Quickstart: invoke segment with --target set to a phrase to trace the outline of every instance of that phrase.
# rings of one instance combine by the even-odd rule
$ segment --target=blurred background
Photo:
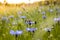
[[[0,40],[60,40],[60,30],[59,32],[60,28],[60,0],[0,0]]]

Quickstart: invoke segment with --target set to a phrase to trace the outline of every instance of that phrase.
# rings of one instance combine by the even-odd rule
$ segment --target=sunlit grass
[[[58,34],[60,35],[58,32],[59,32],[59,28],[58,28],[59,27],[59,24],[58,23],[57,24],[54,22],[54,18],[58,16],[56,15],[56,10],[54,10],[54,8],[55,6],[52,7],[52,9],[55,11],[53,13],[50,13],[49,11],[46,10],[49,8],[48,6],[44,6],[44,9],[41,9],[42,11],[41,12],[38,12],[39,9],[39,6],[31,6],[29,7],[29,6],[23,8],[22,7],[8,7],[8,6],[5,7],[3,6],[3,7],[0,7],[2,9],[0,10],[0,14],[1,16],[0,16],[0,40],[16,40],[15,38],[15,35],[12,35],[10,34],[10,30],[14,30],[15,32],[16,30],[22,30],[23,31],[23,34],[21,36],[20,35],[18,36],[17,40],[40,40],[41,39],[41,40],[59,40],[60,39],[60,37],[55,38],[55,36],[57,36]],[[37,28],[37,31],[36,30],[33,36],[32,35],[30,35],[30,33],[27,32],[26,30],[27,26],[26,23],[23,21],[27,19],[31,19],[32,21],[36,21],[37,23],[36,25],[34,24],[31,26],[28,25],[28,27],[32,27],[32,28],[35,28],[36,27]],[[48,39],[48,32],[45,32],[44,29],[45,27],[52,27],[52,25],[54,25],[54,28],[55,28],[51,33],[53,36],[52,39],[50,38],[50,39]],[[3,21],[1,19],[4,16],[5,17],[5,16],[8,17],[12,15],[14,16],[14,18],[8,18],[10,20],[6,23],[6,21]],[[43,15],[41,14],[41,12],[46,11],[46,16],[48,17],[45,19],[42,18]],[[22,19],[17,16],[26,16],[27,18],[26,19]],[[12,25],[12,22],[16,22],[17,24],[16,25]],[[20,11],[23,13],[18,15],[17,13]],[[54,33],[57,33],[57,34],[54,34]],[[55,27],[57,27],[56,29]],[[56,30],[56,32],[54,30]],[[15,18],[17,18],[15,19]],[[58,31],[57,31],[58,30]]]

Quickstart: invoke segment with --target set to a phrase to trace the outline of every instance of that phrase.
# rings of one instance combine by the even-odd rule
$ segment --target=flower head
[[[44,19],[46,19],[46,16],[44,15],[41,17]]]
[[[45,28],[43,29],[47,32],[53,30],[50,28]]]
[[[47,13],[45,12],[44,10],[42,13],[43,15]]]
[[[27,17],[25,16],[20,16],[20,18],[24,18],[23,19]]]
[[[15,22],[12,22],[12,25],[17,25],[17,22],[13,21]]]
[[[10,34],[15,35],[15,32],[12,30],[10,30]]]
[[[54,18],[54,21],[60,21],[60,18]]]
[[[36,31],[38,29],[36,28],[27,28],[26,30],[30,32]]]
[[[17,29],[16,33],[14,30],[10,30],[10,34],[15,35],[20,35],[24,32],[20,30],[19,32]]]
[[[18,36],[20,33],[20,35],[24,32],[20,30],[19,32],[18,30],[15,32]]]
[[[53,9],[49,9],[49,12],[53,12]]]

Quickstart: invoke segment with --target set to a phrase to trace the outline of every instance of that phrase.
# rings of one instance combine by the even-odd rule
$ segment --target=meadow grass
[[[40,6],[28,6],[28,7],[24,7],[23,9],[22,7],[9,7],[7,6],[5,7],[3,6],[3,7],[0,7],[2,9],[0,10],[0,40],[60,40],[60,36],[59,35],[60,35],[59,28],[60,28],[60,24],[54,22],[54,18],[59,16],[58,15],[56,15],[56,13],[57,11],[54,8],[55,6],[53,6],[51,8],[49,6],[43,6],[44,8],[42,9],[39,8]],[[15,35],[12,35],[10,34],[10,30],[13,30],[16,31],[16,30],[22,30],[23,31],[23,34],[22,35],[18,35],[17,39],[15,38]],[[25,22],[26,19],[29,19],[33,21],[36,21],[37,23],[36,25],[34,24],[31,26],[29,25],[27,26],[27,24]],[[37,29],[34,34],[32,33],[27,32],[26,29],[27,27],[31,27],[31,28],[37,28]],[[55,28],[51,32],[50,34],[48,34],[49,33],[44,31],[44,28],[46,28],[46,27],[52,27],[52,26]],[[44,11],[46,12],[46,19],[43,19],[42,16],[44,15],[41,13],[42,12]],[[48,8],[55,10],[51,13],[48,11]],[[6,20],[3,20],[1,19],[2,17],[7,17],[8,20],[6,21]],[[20,16],[26,16],[26,18],[25,19],[20,18]],[[11,15],[14,16],[13,18],[9,18],[9,16],[11,16]],[[22,12],[21,14],[17,14],[18,12]],[[52,37],[48,38],[50,35],[52,35]],[[38,10],[41,10],[41,12],[38,12]],[[16,24],[12,24],[12,23],[16,23]],[[58,6],[59,7],[59,6]],[[53,25],[54,25],[54,26]],[[33,35],[33,36],[32,36]]]

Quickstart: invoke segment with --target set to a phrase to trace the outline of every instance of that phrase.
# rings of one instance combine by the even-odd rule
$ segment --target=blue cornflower
[[[27,20],[29,21],[26,21],[26,24],[33,25],[31,24],[35,24],[35,22],[30,21],[32,20]]]
[[[24,18],[23,19],[27,17],[25,16],[20,16],[20,18]]]
[[[32,32],[34,32],[38,29],[36,28],[26,28],[27,31]]]
[[[54,21],[60,21],[60,18],[54,18]]]
[[[15,32],[18,36],[20,33],[20,35],[24,32],[20,30],[19,32],[18,30]]]
[[[30,31],[32,32],[37,30],[37,28],[31,28]]]
[[[44,15],[41,17],[44,19],[46,19],[46,16]]]
[[[15,35],[20,35],[24,32],[20,30],[20,31],[17,30],[16,32],[12,30],[10,30],[10,34]]]
[[[10,34],[15,35],[15,32],[12,30],[10,30]]]
[[[45,15],[46,13],[47,12],[43,11],[42,14]]]

